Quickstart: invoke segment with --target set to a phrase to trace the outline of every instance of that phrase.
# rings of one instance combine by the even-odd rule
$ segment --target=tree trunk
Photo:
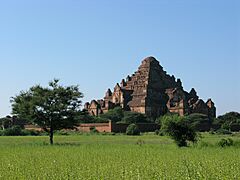
[[[50,139],[50,144],[53,145],[53,128],[51,126],[49,135]]]

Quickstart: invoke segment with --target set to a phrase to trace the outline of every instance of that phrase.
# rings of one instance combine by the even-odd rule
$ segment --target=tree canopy
[[[99,117],[101,121],[111,120],[113,122],[118,122],[130,124],[135,123],[145,123],[149,122],[149,121],[145,115],[141,113],[133,112],[129,111],[125,111],[120,107],[115,107],[114,109],[110,109],[109,111],[105,113],[100,115],[100,117]],[[95,119],[96,122],[99,119]]]
[[[110,109],[107,113],[100,115],[101,118],[108,119],[112,121],[113,122],[117,122],[121,121],[124,116],[124,112],[122,108],[120,107],[115,107],[114,109]]]
[[[232,129],[233,126],[235,125],[239,126],[240,124],[240,113],[236,112],[229,112],[223,115],[217,117],[219,118],[214,119],[213,125],[214,124],[220,126],[221,128],[219,132],[230,133]],[[225,131],[226,130],[228,131]]]
[[[236,112],[231,112],[227,113],[218,117],[217,120],[218,121],[221,123],[233,123],[240,124],[240,113]]]
[[[12,125],[12,121],[11,117],[4,117],[6,118],[1,118],[0,121],[1,130],[2,128],[3,130],[11,127]]]
[[[18,95],[11,100],[12,104],[12,113],[20,118],[29,120],[28,121],[38,125],[48,132],[50,139],[50,143],[53,144],[53,134],[55,130],[65,129],[69,128],[74,128],[78,123],[77,116],[80,112],[80,107],[82,102],[81,99],[83,95],[79,90],[79,86],[68,86],[66,87],[59,85],[59,80],[55,79],[49,83],[49,87],[43,87],[39,85],[33,86],[27,91],[23,91]]]
[[[161,131],[170,136],[176,143],[179,147],[184,147],[188,145],[188,142],[193,142],[194,144],[197,140],[197,136],[198,137],[196,132],[186,118],[187,117],[181,117],[175,114],[171,115],[163,116],[161,122]]]
[[[135,123],[135,124],[138,123],[144,123],[148,122],[147,119],[147,117],[143,114],[135,112],[127,111],[124,112],[124,118],[123,116],[122,122],[130,124]]]
[[[84,109],[79,113],[78,118],[79,122],[82,123],[105,123],[109,121],[110,120],[101,116],[94,116],[90,115],[88,111]]]

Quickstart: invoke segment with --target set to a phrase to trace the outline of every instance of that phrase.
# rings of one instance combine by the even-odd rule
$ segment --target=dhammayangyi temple
[[[137,71],[131,76],[127,76],[127,79],[122,79],[121,84],[117,83],[113,90],[109,89],[107,91],[104,98],[100,100],[93,100],[89,103],[90,102],[86,103],[84,107],[91,115],[96,116],[105,113],[114,108],[118,106],[122,107],[126,111],[131,111],[145,114],[146,116],[155,118],[163,115],[169,112],[172,113],[176,113],[181,116],[188,115],[194,113],[199,113],[207,115],[210,119],[216,117],[216,108],[213,101],[209,99],[205,102],[198,97],[197,93],[193,87],[189,92],[184,90],[181,80],[167,74],[167,73],[160,64],[154,57],[148,57],[143,60]]]

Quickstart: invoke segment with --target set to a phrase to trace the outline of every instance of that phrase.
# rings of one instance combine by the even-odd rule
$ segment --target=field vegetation
[[[55,145],[49,145],[47,136],[43,136],[35,137],[31,136],[23,137],[0,137],[0,179],[238,179],[240,176],[240,138],[239,134],[227,135],[212,135],[208,133],[204,133],[198,143],[186,148],[178,148],[170,137],[151,134],[137,136],[92,134],[61,136],[57,135],[55,138]],[[222,146],[218,143],[223,139],[230,139],[234,142],[229,146]]]

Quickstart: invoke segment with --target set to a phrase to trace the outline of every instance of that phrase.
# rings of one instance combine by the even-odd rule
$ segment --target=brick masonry
[[[108,122],[110,123],[101,123],[85,124],[81,124],[78,128],[79,131],[86,132],[90,132],[90,129],[94,127],[100,132],[110,132],[121,133],[125,133],[127,128],[129,125],[130,124],[125,124],[121,123],[121,124],[114,123],[110,121]],[[157,124],[153,123],[140,123],[138,124],[137,124],[141,132],[153,132],[161,127]]]

